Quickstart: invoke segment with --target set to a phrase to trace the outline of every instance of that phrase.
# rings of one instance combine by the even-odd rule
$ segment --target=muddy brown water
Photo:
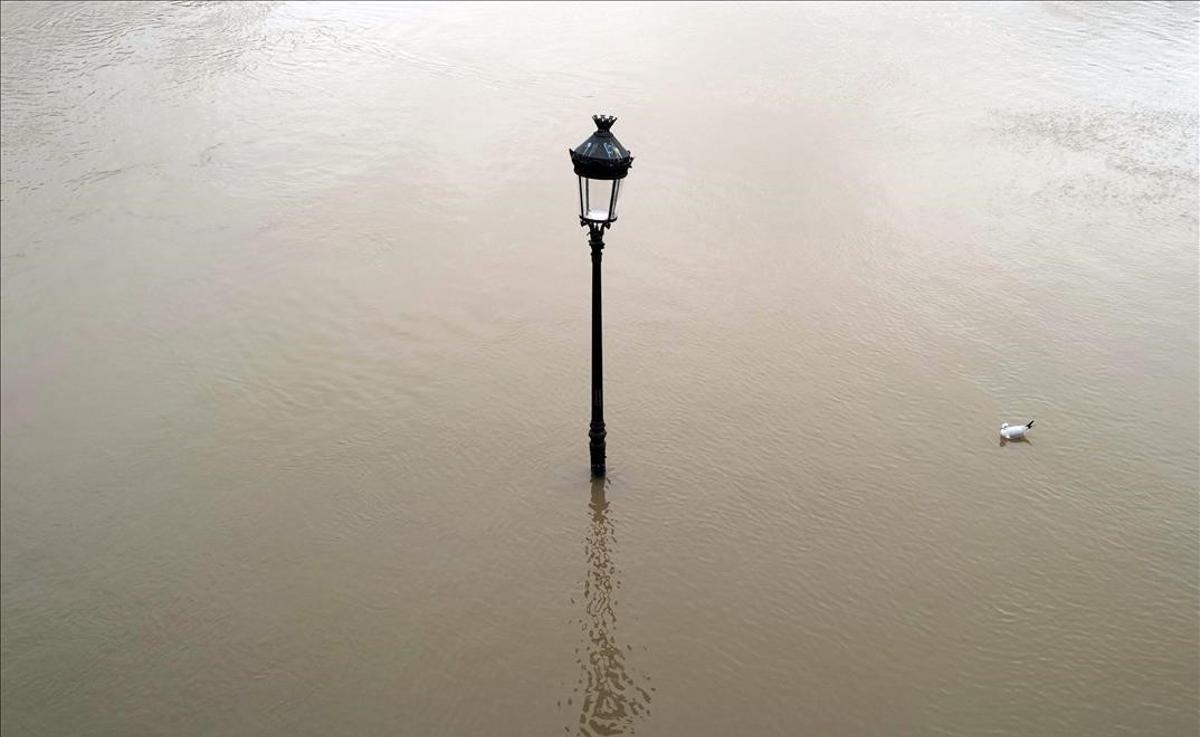
[[[63,3],[2,5],[2,731],[16,735],[1063,735],[1195,736],[1198,726],[1197,4],[448,5]],[[567,155],[602,111],[620,116],[614,130],[637,157],[604,260],[609,480],[594,487],[587,477],[589,262]],[[1031,442],[999,445],[998,425],[1033,418]]]

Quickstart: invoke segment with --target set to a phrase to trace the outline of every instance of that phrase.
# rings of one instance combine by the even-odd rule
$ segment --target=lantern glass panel
[[[621,179],[612,180],[590,179],[581,176],[581,216],[586,220],[592,222],[612,222],[617,218],[616,203],[620,193]]]

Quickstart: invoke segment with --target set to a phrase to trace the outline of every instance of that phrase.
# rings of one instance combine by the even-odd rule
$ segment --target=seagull
[[[1035,421],[1031,420],[1024,425],[1018,426],[1011,426],[1006,422],[1001,425],[1000,430],[1000,435],[1006,440],[1019,440],[1024,439],[1027,432],[1032,428]]]

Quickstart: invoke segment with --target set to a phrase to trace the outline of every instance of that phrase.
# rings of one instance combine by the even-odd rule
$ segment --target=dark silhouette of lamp
[[[578,181],[580,205],[580,225],[588,228],[592,262],[592,409],[589,437],[591,472],[594,477],[603,477],[606,472],[606,432],[603,411],[602,312],[601,297],[601,256],[604,245],[603,234],[617,219],[617,208],[622,182],[632,165],[633,157],[612,134],[611,129],[616,117],[595,114],[596,132],[569,153]]]

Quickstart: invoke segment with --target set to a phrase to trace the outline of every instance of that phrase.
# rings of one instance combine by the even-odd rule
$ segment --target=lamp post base
[[[603,422],[590,425],[589,434],[590,441],[589,445],[591,464],[591,472],[593,477],[603,477],[606,473],[606,431]]]

